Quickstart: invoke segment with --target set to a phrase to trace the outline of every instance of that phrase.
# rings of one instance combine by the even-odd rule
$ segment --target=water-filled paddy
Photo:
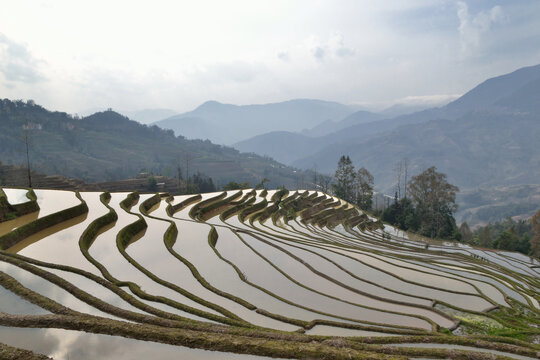
[[[187,359],[194,360],[225,360],[233,358],[240,360],[262,360],[271,358],[260,356],[218,352],[144,341],[100,334],[92,334],[70,330],[56,329],[30,329],[26,328],[14,329],[0,326],[0,340],[9,345],[33,351],[51,356],[58,360],[73,360],[106,359],[124,360],[152,358],[163,360]]]
[[[534,334],[538,315],[538,271],[533,268],[539,261],[515,253],[486,251],[455,243],[423,243],[408,239],[406,234],[389,227],[384,228],[385,238],[374,223],[365,231],[347,226],[346,219],[359,223],[361,213],[342,201],[314,191],[297,191],[280,198],[276,190],[234,191],[156,198],[154,194],[142,194],[129,210],[119,206],[129,193],[113,193],[108,203],[118,219],[110,223],[103,217],[111,211],[100,199],[100,193],[84,192],[79,194],[88,207],[88,213],[69,218],[18,241],[4,256],[23,256],[11,261],[35,263],[37,269],[59,277],[56,284],[7,262],[0,262],[0,271],[12,276],[22,285],[42,295],[46,305],[39,307],[0,286],[0,321],[27,314],[22,322],[44,315],[56,321],[63,320],[43,308],[50,308],[52,300],[80,313],[98,316],[94,321],[104,324],[122,318],[153,329],[166,344],[169,329],[179,327],[188,331],[200,331],[201,337],[187,341],[191,346],[203,347],[200,338],[234,347],[237,340],[252,342],[248,347],[252,353],[280,355],[286,344],[294,344],[287,357],[310,357],[312,353],[301,350],[313,345],[319,350],[321,338],[313,335],[359,337],[411,336],[418,333],[427,338],[435,331],[438,339],[453,335],[439,329],[453,327],[461,320],[457,333],[474,332],[481,328],[470,325],[480,323],[497,328]],[[48,329],[24,329],[0,327],[0,341],[13,346],[30,349],[59,358],[86,358],[111,356],[118,359],[138,357],[213,359],[227,358],[232,355],[75,331]],[[0,236],[22,225],[80,204],[81,200],[70,191],[35,190],[41,211],[0,223]],[[78,240],[91,223],[96,234],[88,249],[88,259],[84,254],[86,246]],[[27,202],[26,190],[6,191],[13,202]],[[140,205],[150,199],[156,201],[145,214]],[[224,220],[219,216],[229,208],[239,212]],[[4,285],[25,291],[4,275]],[[21,343],[16,340],[30,333],[35,342]],[[511,327],[516,316],[521,316],[517,330]],[[506,308],[487,313],[496,304]],[[170,216],[166,208],[179,210]],[[323,344],[341,344],[338,339]],[[235,334],[225,340],[220,335]],[[504,299],[504,295],[521,303]],[[117,347],[130,347],[119,352]],[[471,352],[478,348],[462,348]]]

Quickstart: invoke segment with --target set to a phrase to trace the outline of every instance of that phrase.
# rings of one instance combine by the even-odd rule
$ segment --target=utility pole
[[[24,139],[26,151],[27,166],[28,186],[30,188],[32,188],[31,172],[30,168],[29,151],[29,126],[28,121],[26,118],[24,126],[23,124],[24,135]]]
[[[191,158],[189,151],[188,153],[187,151],[185,155],[186,169],[186,193],[189,193],[190,189],[190,182],[189,169],[189,165]]]

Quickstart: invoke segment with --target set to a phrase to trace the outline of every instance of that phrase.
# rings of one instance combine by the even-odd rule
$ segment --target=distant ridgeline
[[[31,167],[40,173],[55,174],[82,179],[86,182],[114,181],[134,177],[143,169],[147,172],[175,177],[180,166],[182,172],[192,174],[199,172],[211,177],[220,185],[232,181],[247,181],[253,184],[259,183],[264,177],[270,179],[269,186],[292,186],[299,175],[293,170],[266,157],[249,154],[241,154],[235,149],[213,144],[207,140],[188,140],[181,136],[175,136],[173,131],[139,124],[113,111],[100,112],[84,118],[79,118],[66,113],[49,111],[31,101],[13,101],[6,99],[0,101],[0,162],[11,164],[26,164],[25,139],[25,130],[28,135]]]

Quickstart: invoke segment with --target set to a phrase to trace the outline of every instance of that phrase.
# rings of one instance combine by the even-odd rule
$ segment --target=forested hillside
[[[270,159],[250,154],[242,154],[232,148],[213,144],[209,141],[195,140],[188,140],[181,136],[175,136],[173,131],[139,124],[113,111],[100,112],[84,118],[78,118],[62,112],[53,112],[31,102],[5,100],[0,100],[0,161],[13,164],[26,164],[25,132],[28,136],[29,154],[32,169],[47,174],[59,174],[91,182],[122,179],[134,176],[141,171],[145,171],[173,176],[177,176],[179,165],[184,175],[188,172],[192,174],[199,171],[212,177],[219,185],[232,181],[247,181],[254,185],[258,183],[264,178],[269,178],[271,186],[290,185],[296,181],[296,174],[293,169],[284,166]]]

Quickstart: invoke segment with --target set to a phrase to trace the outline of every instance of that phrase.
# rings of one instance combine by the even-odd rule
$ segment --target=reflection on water
[[[297,285],[275,269],[271,265],[255,254],[238,239],[227,238],[218,240],[217,245],[218,249],[223,256],[237,265],[250,281],[269,290],[277,295],[295,303],[304,305],[321,312],[331,313],[336,316],[343,317],[360,321],[368,321],[398,325],[421,327],[430,330],[431,326],[428,322],[410,317],[383,313],[359,307],[321,295]],[[241,236],[246,239],[250,237],[247,233]]]
[[[312,272],[300,262],[290,257],[277,249],[257,240],[253,237],[241,235],[245,241],[258,252],[268,259],[280,269],[297,281],[304,285],[322,293],[328,295],[356,304],[374,308],[410,314],[420,314],[431,318],[445,327],[449,327],[454,323],[428,310],[380,301],[354,292],[338,285]],[[416,318],[364,308],[357,308],[356,313],[361,314],[363,320],[382,323],[419,327],[426,327],[432,329],[425,321]]]
[[[13,253],[18,253],[22,250],[36,242],[41,240],[47,238],[47,241],[51,239],[53,235],[59,232],[81,223],[87,219],[88,214],[87,213],[47,228],[39,232],[24,239],[13,246],[6,251]]]
[[[399,344],[389,344],[386,346],[403,347],[428,348],[439,349],[462,350],[470,351],[487,353],[501,356],[505,356],[516,359],[531,360],[535,358],[494,350],[488,349],[478,348],[467,346],[448,344],[426,343],[401,343]]]
[[[430,288],[406,282],[396,277],[372,267],[363,264],[349,257],[354,257],[355,253],[346,250],[328,246],[310,247],[309,248],[337,263],[348,271],[362,278],[373,279],[377,279],[377,283],[389,289],[399,291],[405,293],[443,301],[466,309],[477,310],[479,311],[491,305],[487,301],[477,296],[457,294]],[[298,245],[304,248],[305,245]],[[401,274],[398,270],[397,275]]]
[[[111,196],[110,206],[118,213],[118,219],[113,229],[98,236],[88,251],[98,261],[105,266],[111,275],[122,281],[130,281],[140,286],[142,290],[151,295],[162,296],[186,305],[217,315],[217,312],[202,305],[184,296],[177,292],[155,282],[127,261],[118,250],[116,243],[116,235],[122,228],[138,220],[136,216],[126,212],[120,207],[119,203],[126,198],[127,193],[112,193]],[[146,247],[143,252],[143,256],[152,257],[151,263],[159,267],[164,263],[164,258],[161,256],[154,257],[155,250],[163,249],[162,255],[166,252],[163,242],[163,232],[158,232],[157,238],[153,233],[152,229],[148,229],[139,240],[131,244],[126,250],[136,261],[140,261],[139,257],[134,255],[136,249],[140,249],[150,242],[150,246]],[[186,317],[200,319],[199,317],[171,307],[166,311]],[[141,203],[152,194],[140,196],[139,203]],[[151,271],[156,269],[141,261],[141,264]],[[176,274],[169,268],[163,270],[173,276]],[[154,224],[151,219],[147,218],[146,221],[150,224]],[[134,206],[132,211],[136,211],[136,206]]]
[[[18,217],[12,220],[7,221],[3,222],[0,222],[0,236],[1,236],[17,228],[33,221],[38,218],[39,214],[39,211],[38,211]]]
[[[73,310],[94,315],[111,318],[113,316],[100,311],[78,299],[73,295],[62,288],[40,277],[18,267],[14,265],[0,261],[0,270],[14,278],[25,287]]]
[[[174,246],[175,251],[194,265],[198,271],[212,286],[246,300],[260,309],[295,319],[307,320],[322,319],[360,324],[371,322],[379,325],[368,331],[318,325],[309,330],[308,334],[343,336],[392,336],[377,332],[380,328],[408,326],[431,329],[430,323],[413,315],[426,316],[445,328],[454,323],[430,309],[414,307],[414,303],[431,306],[433,298],[467,309],[482,310],[492,305],[475,294],[478,289],[501,304],[506,305],[501,293],[494,285],[515,298],[526,288],[534,291],[524,276],[515,280],[518,285],[495,277],[496,271],[503,273],[503,267],[525,274],[536,274],[525,257],[509,253],[488,252],[467,247],[448,249],[443,245],[432,247],[438,253],[410,248],[416,244],[405,239],[380,240],[380,233],[351,231],[340,225],[335,228],[322,227],[279,219],[275,225],[270,218],[264,223],[243,223],[235,216],[222,223],[217,215],[211,219],[219,236],[216,247],[222,255],[236,265],[249,281],[276,295],[271,295],[243,281],[231,264],[220,259],[208,242],[209,224],[192,221],[188,214],[196,202],[175,214],[173,220],[178,228],[178,238]],[[19,347],[32,349],[60,358],[108,358],[123,359],[155,356],[161,359],[184,357],[192,359],[222,359],[238,356],[72,331],[45,329],[0,329],[0,341]],[[206,288],[198,282],[188,267],[169,253],[163,242],[163,236],[170,224],[165,221],[145,217],[148,227],[133,238],[125,251],[142,266],[160,278],[178,286],[201,298],[223,307],[252,324],[294,332],[298,327],[264,316]],[[100,275],[99,271],[82,256],[78,243],[79,237],[92,221],[109,211],[100,201],[98,193],[80,193],[89,206],[89,213],[45,230],[26,239],[9,250],[38,260],[77,267]],[[129,193],[113,193],[110,204],[118,215],[118,221],[101,231],[88,251],[119,280],[132,281],[152,295],[159,295],[216,315],[221,314],[153,280],[127,261],[117,249],[116,238],[119,230],[138,219],[127,213],[118,205]],[[24,285],[74,310],[114,318],[84,303],[56,285],[9,264],[0,263],[0,269],[15,277]],[[36,190],[42,211],[0,224],[0,235],[34,219],[80,204],[74,192],[64,191]],[[144,314],[104,287],[80,275],[50,270],[90,294],[118,307]],[[48,313],[0,287],[0,312],[20,314]],[[208,321],[163,304],[140,300],[157,308],[197,320]],[[148,211],[154,217],[171,220],[166,211],[166,204],[159,202]],[[453,250],[470,257],[474,254],[488,259],[480,265],[471,260],[459,261]],[[235,199],[262,201],[260,189],[253,198],[250,190],[243,190],[243,196]],[[26,200],[26,190],[13,190],[10,196],[13,202]],[[202,194],[202,201],[219,196],[222,192]],[[240,228],[243,242],[230,228]],[[495,274],[488,276],[479,266],[484,266]],[[154,194],[140,195],[139,204]],[[174,198],[174,204],[193,195]],[[405,301],[410,304],[394,304],[391,300]],[[504,272],[506,279],[514,278],[510,272]],[[18,345],[16,337],[24,338],[24,343]],[[133,206],[132,213],[140,213],[138,206]],[[303,195],[316,196],[316,192],[308,192]],[[29,337],[36,338],[35,343],[30,344]],[[274,192],[269,192],[265,199],[270,199]],[[318,270],[313,272],[306,264]],[[537,306],[537,300],[528,297]],[[445,255],[438,252],[444,247]]]
[[[101,359],[129,360],[134,359],[146,359],[175,360],[179,359],[202,360],[226,360],[230,359],[247,360],[261,360],[270,358],[258,356],[218,352],[157,343],[124,338],[122,337],[88,333],[70,330],[54,329],[8,328],[0,326],[0,338],[3,343],[20,348],[51,356],[56,360],[78,360]]]
[[[213,271],[208,265],[208,279],[215,279],[215,283],[226,285],[225,290],[231,290],[232,293],[268,311],[288,317],[307,321],[311,321],[315,319],[322,319],[349,323],[353,322],[319,314],[285,303],[254,287],[240,280],[238,275],[231,266],[219,260],[226,267],[220,266],[217,271]],[[234,233],[229,229],[222,227],[215,228],[219,234],[217,245],[219,251],[234,244],[238,239]],[[239,247],[235,250],[244,251],[243,247]],[[251,274],[244,273],[249,279]]]
[[[7,197],[8,202],[13,205],[14,204],[19,204],[30,201],[30,200],[26,195],[28,191],[29,190],[23,189],[3,188],[3,190]]]
[[[221,296],[202,286],[193,275],[190,270],[167,250],[163,242],[163,235],[169,226],[168,222],[146,217],[148,225],[147,233],[141,240],[127,248],[127,252],[140,264],[162,279],[179,286],[197,296],[220,306],[234,313],[244,320],[257,325],[288,331],[295,331],[298,327],[263,316],[233,301]],[[208,244],[208,233],[210,229],[209,225],[188,221],[177,220],[179,235],[174,248],[182,256],[186,258],[196,266],[200,272],[199,265],[203,263],[213,266],[218,259]],[[159,216],[164,216],[162,207],[152,215]],[[227,291],[221,283],[212,283],[220,289]],[[133,208],[133,212],[139,211]]]
[[[0,312],[12,314],[21,314],[32,315],[45,314],[49,313],[49,312],[36,305],[29,302],[8,290],[0,286]],[[0,339],[2,339],[1,335]]]
[[[79,247],[79,239],[81,235],[91,222],[97,218],[107,213],[108,209],[101,203],[98,192],[87,192],[80,195],[87,204],[89,211],[85,214],[52,227],[32,236],[25,241],[21,249],[15,249],[18,245],[12,250],[18,252],[22,255],[28,257],[51,263],[73,266],[99,275],[99,273],[96,268],[86,260],[82,254]],[[50,233],[50,235],[42,239],[44,233]],[[40,241],[34,239],[42,238]]]
[[[40,217],[42,217],[80,204],[80,200],[76,197],[75,193],[71,191],[55,190],[42,190],[36,189],[34,191],[37,197],[37,201],[40,208]]]

